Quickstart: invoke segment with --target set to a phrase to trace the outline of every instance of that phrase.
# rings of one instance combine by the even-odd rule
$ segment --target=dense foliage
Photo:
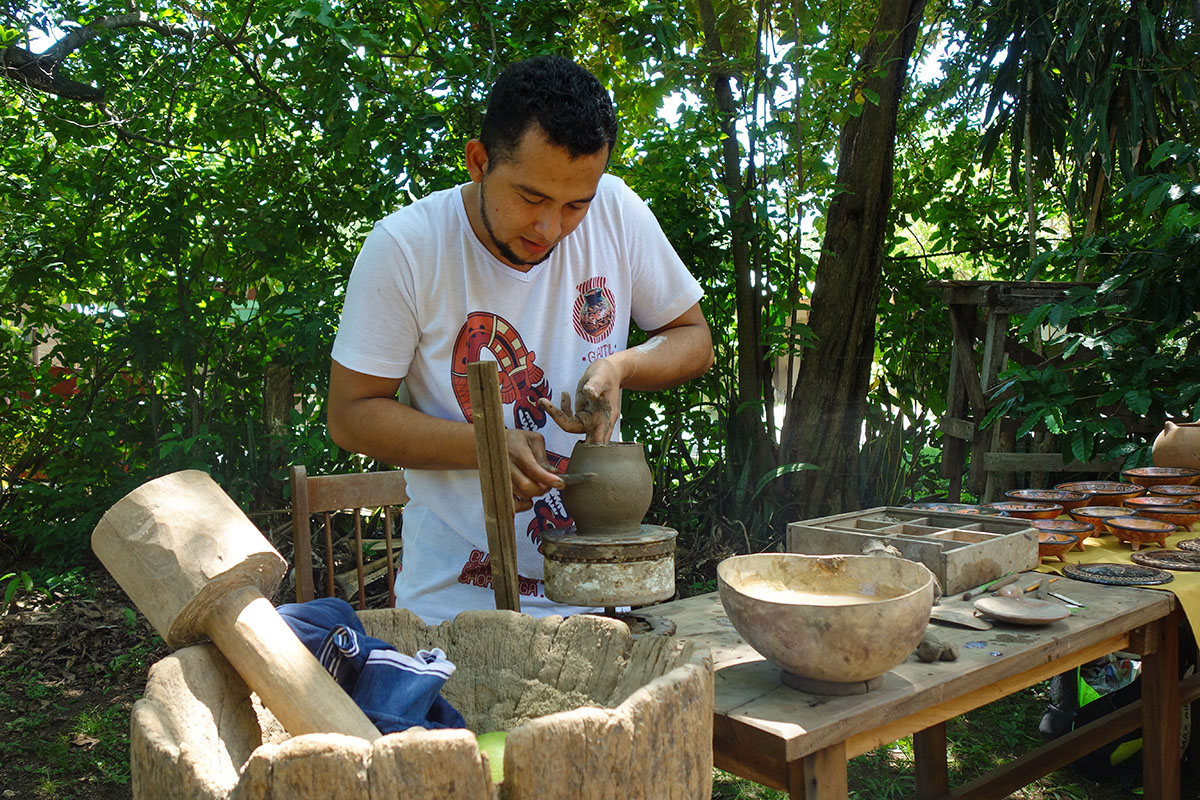
[[[880,5],[844,3],[835,21],[819,3],[500,2],[337,3],[326,0],[127,4],[11,2],[0,3],[0,188],[0,563],[75,563],[97,516],[122,494],[148,477],[184,467],[204,467],[249,509],[284,505],[286,466],[304,462],[312,472],[363,468],[361,460],[331,446],[321,419],[329,352],[348,270],[369,224],[415,196],[464,180],[459,154],[477,127],[487,84],[512,59],[543,52],[572,54],[612,88],[623,124],[612,168],[648,200],[673,243],[704,285],[719,361],[710,375],[674,392],[627,397],[626,435],[652,444],[661,517],[684,531],[694,564],[777,541],[778,525],[802,500],[775,492],[790,471],[818,465],[778,464],[773,377],[783,403],[805,347],[822,346],[792,321],[805,315],[835,185],[839,132],[879,98],[869,82],[879,65],[859,62]],[[1108,1],[950,4],[927,7],[896,125],[895,183],[881,281],[857,492],[862,506],[938,492],[936,419],[944,410],[950,331],[930,278],[1102,279],[1101,290],[1024,320],[1023,336],[1053,325],[1045,364],[1012,371],[996,396],[997,410],[1050,428],[1069,454],[1146,457],[1142,421],[1195,414],[1196,156],[1197,22],[1180,0],[1132,9]],[[740,456],[738,415],[759,427],[768,463]],[[1026,106],[1048,116],[1024,136]],[[748,386],[738,373],[741,355],[759,370]],[[1101,13],[1118,28],[1077,23]]]

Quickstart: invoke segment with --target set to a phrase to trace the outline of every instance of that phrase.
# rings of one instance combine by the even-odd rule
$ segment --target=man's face
[[[608,160],[608,148],[576,158],[547,140],[536,124],[525,133],[516,149],[499,163],[489,161],[481,144],[475,141],[468,145],[467,160],[472,179],[478,184],[478,203],[468,201],[468,215],[476,234],[488,249],[503,262],[523,272],[548,258],[556,245],[579,225],[586,214]]]

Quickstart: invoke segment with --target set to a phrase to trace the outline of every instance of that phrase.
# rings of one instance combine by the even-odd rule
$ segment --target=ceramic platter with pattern
[[[1095,583],[1114,585],[1152,585],[1168,583],[1175,579],[1169,571],[1156,568],[1138,565],[1102,562],[1097,563],[1069,564],[1061,568],[1065,576],[1075,579]]]

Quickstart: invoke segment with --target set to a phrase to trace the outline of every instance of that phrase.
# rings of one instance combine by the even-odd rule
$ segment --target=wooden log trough
[[[458,666],[442,693],[464,716],[470,730],[409,730],[370,741],[340,734],[312,733],[290,738],[211,643],[182,648],[151,667],[145,695],[132,709],[131,766],[134,800],[305,800],[380,800],[401,797],[453,798],[457,800],[578,799],[700,800],[711,795],[713,672],[707,649],[667,636],[632,637],[623,622],[593,616],[533,618],[508,611],[469,611],[446,623],[428,627],[406,610],[360,611],[365,631],[408,653],[438,647]],[[493,784],[487,759],[476,746],[475,733],[508,730],[502,783]]]

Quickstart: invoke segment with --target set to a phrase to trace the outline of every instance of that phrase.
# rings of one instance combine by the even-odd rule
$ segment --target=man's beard
[[[557,244],[553,246],[539,258],[533,261],[529,261],[521,258],[505,243],[499,240],[490,222],[487,212],[486,193],[482,181],[480,187],[480,209],[481,219],[492,242],[502,257],[512,265],[525,266],[534,266],[543,262],[551,256]]]

